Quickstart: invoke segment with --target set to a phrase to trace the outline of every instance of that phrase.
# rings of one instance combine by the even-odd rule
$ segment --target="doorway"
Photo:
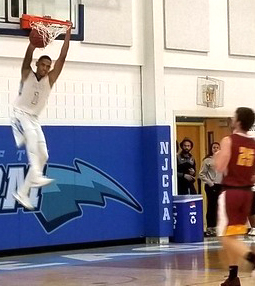
[[[177,133],[177,141],[179,145],[185,137],[189,138],[192,141],[194,145],[192,151],[191,149],[191,153],[195,160],[196,164],[196,167],[197,173],[199,169],[200,170],[202,160],[205,156],[205,127],[204,122],[178,122],[176,123]],[[199,185],[197,180],[196,179],[195,185],[196,191],[200,190],[200,185]]]
[[[230,118],[213,118],[191,117],[176,117],[176,139],[179,144],[186,136],[194,142],[194,146],[191,152],[196,161],[197,171],[200,171],[201,163],[206,154],[208,154],[210,146],[213,142],[221,142],[222,138],[231,134],[231,122]]]
[[[221,118],[190,117],[178,116],[176,118],[176,139],[179,144],[186,136],[193,142],[194,146],[191,153],[194,158],[196,162],[196,180],[195,185],[197,192],[203,194],[203,206],[204,224],[204,228],[206,228],[206,219],[207,204],[206,195],[204,189],[204,184],[199,180],[197,180],[203,159],[209,151],[210,145],[214,142],[221,142],[222,138],[231,134],[231,121],[229,117]],[[177,171],[176,174],[177,177]]]

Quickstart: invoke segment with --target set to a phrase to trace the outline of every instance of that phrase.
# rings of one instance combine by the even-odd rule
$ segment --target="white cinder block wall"
[[[41,124],[50,125],[54,124],[61,125],[109,125],[138,126],[142,125],[141,112],[141,74],[140,70],[143,63],[143,1],[132,0],[133,6],[132,20],[133,24],[133,43],[132,47],[111,46],[99,45],[92,45],[81,42],[71,42],[65,66],[60,76],[53,89],[46,108],[41,116]],[[27,38],[0,35],[0,124],[9,124],[9,117],[11,113],[11,104],[17,95],[19,86],[21,64],[28,44]],[[36,49],[33,57],[36,59],[43,54],[48,54],[54,61],[58,56],[62,45],[62,41],[56,41],[44,50]],[[32,65],[35,67],[35,60]]]
[[[62,74],[54,86],[46,108],[41,115],[41,122],[45,124],[102,125],[141,125],[141,99],[140,76],[140,66],[125,66],[83,63],[79,64],[67,62]],[[11,104],[17,95],[19,86],[21,60],[8,59],[0,60],[0,104],[1,124],[8,124],[11,111]]]
[[[60,124],[65,120],[65,124],[100,125],[141,125],[141,100],[140,77],[140,68],[133,66],[124,66],[93,64],[84,64],[80,65],[68,63],[62,76],[57,82],[50,98],[46,109],[42,116],[43,121],[53,125],[55,123]]]
[[[44,124],[124,125],[142,125],[141,116],[142,112],[141,95],[141,76],[140,69],[144,64],[144,51],[147,47],[144,43],[144,27],[150,23],[144,23],[144,6],[147,0],[132,0],[133,6],[133,46],[129,48],[99,45],[93,45],[77,42],[72,42],[70,48],[66,64],[62,73],[54,88],[47,107],[41,118]],[[173,124],[173,114],[208,115],[231,115],[235,107],[240,105],[253,106],[255,90],[254,78],[255,66],[255,58],[249,57],[228,56],[228,18],[227,1],[217,0],[209,0],[210,48],[208,53],[167,50],[163,51],[164,57],[165,76],[161,84],[165,86],[164,100],[165,104],[160,107],[166,124]],[[20,38],[0,35],[0,124],[7,124],[11,103],[18,92],[21,64],[28,42],[27,38]],[[225,103],[223,108],[213,110],[196,105],[196,83],[197,77],[206,75],[218,78],[225,81]],[[62,41],[56,41],[44,51],[39,50],[35,52],[35,59],[44,53],[49,54],[55,60],[62,45]],[[162,13],[162,11],[155,10],[154,13]],[[162,0],[148,0],[153,1],[164,1]],[[142,100],[147,100],[145,95]]]

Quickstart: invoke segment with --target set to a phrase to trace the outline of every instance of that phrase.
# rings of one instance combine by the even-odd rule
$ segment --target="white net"
[[[30,24],[32,29],[36,29],[38,31],[39,35],[41,35],[43,39],[44,47],[45,47],[55,39],[61,34],[66,32],[70,27],[71,26],[58,24],[52,23],[54,24],[39,22],[31,22]]]

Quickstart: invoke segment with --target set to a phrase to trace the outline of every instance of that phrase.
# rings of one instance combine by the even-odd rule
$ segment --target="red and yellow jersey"
[[[222,185],[227,186],[246,187],[253,186],[252,177],[255,173],[255,142],[254,138],[237,134],[233,134],[230,136],[231,140],[231,156],[228,165],[227,169],[227,173],[223,179]]]

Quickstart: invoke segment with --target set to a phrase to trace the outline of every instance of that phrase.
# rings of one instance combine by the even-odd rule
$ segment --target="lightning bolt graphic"
[[[56,180],[50,185],[42,189],[42,195],[41,212],[36,214],[37,217],[43,225],[47,232],[51,232],[63,224],[71,220],[82,215],[82,210],[81,205],[92,205],[100,207],[106,207],[106,198],[112,199],[120,202],[132,208],[138,212],[142,212],[142,206],[129,194],[127,190],[112,178],[101,170],[85,162],[75,158],[73,167],[64,166],[49,164],[47,170],[46,175]]]

